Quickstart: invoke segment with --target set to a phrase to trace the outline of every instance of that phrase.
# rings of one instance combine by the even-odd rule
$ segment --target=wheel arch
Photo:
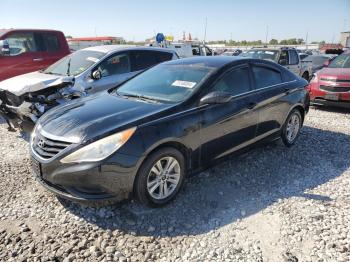
[[[297,109],[300,113],[302,117],[302,123],[303,125],[306,113],[305,108],[301,105],[303,104],[297,104],[293,106],[289,111],[285,118],[285,119],[284,123],[286,121],[291,112],[295,109]]]
[[[185,160],[186,170],[190,169],[192,165],[192,150],[183,143],[175,139],[169,140],[164,140],[159,142],[151,147],[145,152],[144,156],[140,162],[133,182],[133,192],[135,188],[135,182],[139,173],[139,171],[146,159],[155,152],[162,149],[163,148],[171,147],[176,149],[183,154]]]

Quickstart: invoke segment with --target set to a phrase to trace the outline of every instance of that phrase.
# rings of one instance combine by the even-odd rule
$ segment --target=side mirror
[[[10,48],[8,42],[5,40],[0,40],[0,55],[5,56],[9,56],[10,54]]]
[[[280,65],[287,65],[287,60],[285,59],[280,59],[279,62]]]
[[[201,98],[200,103],[200,105],[209,104],[221,104],[229,102],[231,100],[232,96],[230,93],[219,91],[215,91],[208,94]]]
[[[100,70],[96,69],[98,70],[93,71],[91,75],[92,79],[97,80],[101,79],[102,78],[102,74]]]

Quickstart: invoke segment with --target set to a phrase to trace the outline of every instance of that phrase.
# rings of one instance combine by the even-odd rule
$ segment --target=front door
[[[35,71],[39,69],[38,65],[41,62],[36,60],[35,61],[36,55],[41,52],[38,52],[36,44],[33,33],[23,32],[15,32],[7,35],[5,40],[7,41],[10,50],[9,54],[0,57],[0,80]]]
[[[128,52],[124,52],[120,53],[114,54],[107,58],[98,65],[97,69],[101,71],[102,77],[98,80],[91,80],[92,87],[89,92],[93,93],[111,88],[123,82],[133,76],[135,73],[131,72],[131,68],[130,57]]]
[[[201,160],[203,166],[212,160],[217,159],[243,147],[249,144],[254,140],[258,121],[258,113],[255,111],[252,94],[252,85],[250,69],[248,65],[237,67],[226,72],[213,86],[209,92],[220,91],[231,93],[233,98],[230,102],[222,104],[209,105],[202,111],[201,122]]]

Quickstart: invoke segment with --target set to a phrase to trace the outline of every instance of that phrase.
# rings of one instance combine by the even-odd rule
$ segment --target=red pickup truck
[[[0,30],[0,81],[4,80],[11,77],[43,69],[47,67],[63,57],[69,54],[70,52],[67,42],[63,33],[59,31],[52,30],[24,29],[9,29],[7,30]]]

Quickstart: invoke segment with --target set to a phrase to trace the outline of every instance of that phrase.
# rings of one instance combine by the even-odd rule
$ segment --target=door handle
[[[43,58],[33,58],[34,63],[35,62],[38,62],[43,61]]]
[[[254,102],[252,102],[248,104],[247,108],[249,109],[253,109],[257,104]]]

